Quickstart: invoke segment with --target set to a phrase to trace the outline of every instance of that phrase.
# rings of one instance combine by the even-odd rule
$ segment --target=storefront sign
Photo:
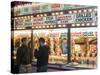
[[[59,37],[60,35],[60,33],[54,32],[50,32],[49,35],[50,33],[50,37]]]
[[[73,14],[69,15],[61,15],[57,16],[57,24],[64,24],[73,23],[74,18],[73,20],[74,16]]]
[[[47,12],[51,11],[50,8],[51,10],[50,4],[44,4],[43,6],[42,4],[40,8],[41,12]]]
[[[38,5],[34,5],[32,8],[32,13],[40,13],[40,6]]]
[[[34,20],[30,19],[25,19],[24,21],[24,25],[31,26],[32,26],[32,21]]]
[[[94,36],[93,33],[94,32],[83,32],[83,36]]]
[[[37,18],[33,18],[33,23],[34,27],[36,25],[43,25],[43,17],[35,17]]]
[[[16,19],[15,22],[15,26],[22,25],[23,25],[24,20],[22,19]]]
[[[14,16],[18,16],[21,15],[21,8],[17,7],[16,6],[12,12],[14,12]]]
[[[75,8],[70,5],[62,4],[61,6],[61,10],[65,10]]]
[[[48,17],[44,17],[44,24],[46,25],[50,24],[48,25],[55,24],[56,24],[56,17],[54,16],[46,16]]]
[[[51,11],[53,11],[62,10],[60,8],[60,4],[51,4]]]
[[[61,37],[63,38],[67,38],[67,33],[65,32],[66,33],[61,33]]]
[[[76,14],[75,19],[76,24],[77,23],[80,22],[93,22],[94,21],[93,18],[93,13],[87,12],[89,13],[82,13]]]
[[[32,13],[32,7],[30,6],[24,6],[21,10],[21,15],[33,14]]]

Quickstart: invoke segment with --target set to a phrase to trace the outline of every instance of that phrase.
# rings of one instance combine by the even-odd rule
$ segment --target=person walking
[[[22,45],[18,48],[16,56],[16,63],[20,66],[19,69],[19,73],[31,73],[32,71],[32,62],[33,54],[31,53],[33,53],[31,48],[27,46],[27,38],[23,38],[21,39]]]
[[[48,64],[49,54],[50,53],[49,50],[49,45],[48,47],[45,43],[45,39],[41,37],[39,40],[40,47],[38,48],[40,49],[36,49],[34,54],[37,60],[37,72],[47,72],[48,68]]]

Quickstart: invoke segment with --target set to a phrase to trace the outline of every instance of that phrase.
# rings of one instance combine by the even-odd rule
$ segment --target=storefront
[[[23,37],[27,37],[28,41],[28,45],[33,49],[33,55],[35,50],[35,49],[39,47],[39,38],[42,37],[45,39],[45,44],[49,46],[50,46],[50,53],[49,60],[49,64],[65,64],[74,63],[74,62],[80,65],[87,64],[91,64],[92,60],[94,61],[93,65],[96,65],[97,49],[97,7],[88,7],[69,9],[67,11],[67,8],[63,10],[60,10],[58,5],[55,6],[59,9],[55,9],[54,5],[50,6],[52,7],[52,10],[44,10],[48,8],[42,5],[44,9],[40,12],[42,13],[37,13],[41,11],[39,11],[39,6],[37,6],[37,9],[33,8],[32,10],[36,10],[36,14],[35,11],[32,15],[29,11],[28,13],[30,13],[29,15],[25,13],[24,15],[17,16],[13,16],[12,18],[14,27],[12,27],[12,33],[15,35],[13,36],[14,42],[14,51],[16,51],[18,47],[21,43],[20,39]],[[36,61],[35,57],[33,57],[33,61],[35,62]],[[48,6],[49,8],[51,7],[49,6]],[[92,59],[95,58],[95,60]],[[85,66],[88,67],[88,66],[89,65]],[[91,68],[96,68],[94,67],[93,67]]]

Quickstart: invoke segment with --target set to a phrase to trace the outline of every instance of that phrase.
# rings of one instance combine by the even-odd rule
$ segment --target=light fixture
[[[23,19],[23,17],[20,18]]]
[[[94,11],[97,11],[97,8],[95,8]]]
[[[30,17],[33,18],[33,16]]]
[[[45,28],[45,26],[42,27]]]
[[[26,15],[24,18],[25,19],[27,19]]]
[[[63,12],[60,12],[60,15],[63,15]]]
[[[44,16],[47,16],[47,14],[44,14]]]
[[[92,26],[95,26],[95,23],[92,23]]]
[[[36,16],[39,17],[39,15]]]
[[[45,26],[48,28],[49,28],[49,25]]]
[[[21,17],[18,17],[18,19],[21,19]]]
[[[15,20],[19,18],[15,17],[14,20],[15,18]]]
[[[81,11],[83,10],[78,10],[79,13],[83,12]]]
[[[84,22],[83,24],[82,22],[81,26],[85,26]]]
[[[90,26],[90,23],[85,24],[88,26]]]
[[[38,28],[38,26],[35,27]]]
[[[87,10],[85,9],[82,11],[87,12]]]
[[[29,20],[31,16],[28,16],[28,18]]]
[[[77,13],[77,11],[75,10],[72,12]]]
[[[92,12],[92,9],[88,9],[89,12]]]
[[[41,26],[38,27],[41,28]]]
[[[75,24],[72,24],[73,27],[75,27]]]
[[[43,17],[42,13],[40,16]]]
[[[52,13],[53,17],[55,14],[56,13]]]
[[[63,27],[66,27],[66,25],[63,25]]]
[[[51,28],[54,26],[50,25]]]
[[[59,15],[58,11],[57,13],[56,11],[56,15]]]
[[[58,25],[58,27],[61,27],[63,25]]]
[[[73,13],[71,12],[73,11],[69,11],[69,14]]]
[[[80,24],[76,24],[76,26],[80,26]]]

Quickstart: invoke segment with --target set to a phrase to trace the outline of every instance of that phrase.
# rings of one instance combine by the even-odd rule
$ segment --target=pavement
[[[49,64],[48,67],[48,72],[52,72],[63,71],[67,71],[80,70],[88,70],[95,69],[97,67],[92,68],[94,67],[89,67],[86,65],[76,65],[72,66],[69,64]],[[33,73],[37,73],[36,72],[37,67],[36,69],[36,63],[33,63]]]

